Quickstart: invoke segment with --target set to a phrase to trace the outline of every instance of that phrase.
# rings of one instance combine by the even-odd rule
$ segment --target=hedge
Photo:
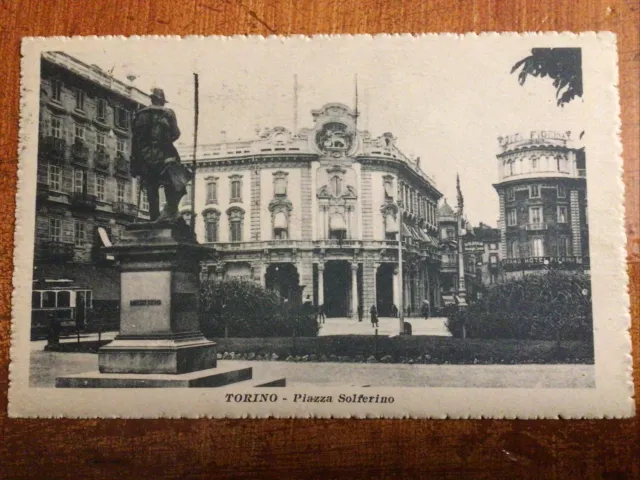
[[[251,359],[257,356],[263,359],[274,359],[274,353],[279,361],[292,357],[306,358],[307,361],[364,361],[372,356],[378,360],[396,363],[409,363],[452,364],[594,364],[593,343],[582,341],[568,341],[559,346],[553,341],[503,340],[466,340],[449,337],[423,336],[402,336],[394,337],[363,335],[281,338],[214,338],[219,354],[232,353],[245,359]]]
[[[276,293],[265,289],[255,282],[238,279],[223,281],[209,281],[202,284],[200,322],[203,333],[208,336],[256,337],[301,335],[308,336],[317,336],[319,329],[313,308],[293,305],[283,302]]]
[[[467,338],[501,339],[566,340],[592,341],[593,337],[591,291],[590,277],[579,273],[572,273],[552,270],[541,275],[528,275],[523,278],[511,280],[488,289],[483,297],[462,310],[454,312],[448,316],[447,328],[454,337],[461,337],[465,329]]]

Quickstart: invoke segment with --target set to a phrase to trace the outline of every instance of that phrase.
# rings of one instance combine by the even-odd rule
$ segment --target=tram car
[[[52,322],[56,322],[61,335],[82,331],[93,314],[93,296],[91,290],[75,283],[73,280],[64,279],[46,280],[34,280],[32,294],[31,339],[46,338],[52,326]]]

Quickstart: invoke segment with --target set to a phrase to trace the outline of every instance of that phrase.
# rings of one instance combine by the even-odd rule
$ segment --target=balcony
[[[103,150],[98,149],[94,154],[94,163],[95,169],[108,173],[110,168],[111,159],[109,155]]]
[[[35,260],[39,262],[68,262],[73,260],[74,256],[74,245],[70,243],[64,243],[57,241],[48,241],[40,243],[36,243],[35,250]]]
[[[526,230],[531,231],[537,231],[546,230],[548,229],[548,225],[544,223],[538,222],[536,223],[530,223],[526,225]]]
[[[71,205],[78,209],[84,210],[91,211],[95,210],[97,203],[97,198],[95,195],[91,195],[85,192],[74,192],[71,197]]]
[[[64,139],[52,136],[39,137],[39,156],[51,163],[64,163],[66,156],[66,142]]]
[[[115,173],[127,176],[130,174],[130,163],[128,159],[124,153],[118,151],[115,161]]]
[[[114,213],[120,214],[128,216],[137,216],[137,206],[127,202],[117,201],[113,203],[113,209]]]
[[[71,161],[78,165],[84,166],[88,166],[89,154],[89,149],[85,144],[81,142],[77,142],[72,145],[70,151],[71,149]]]
[[[500,263],[505,271],[540,270],[543,269],[559,269],[574,270],[588,266],[588,259],[586,263],[582,257],[576,256],[546,256],[542,257],[534,257],[512,258],[503,259]]]
[[[458,262],[456,261],[442,261],[440,265],[440,271],[445,272],[457,272],[458,268]]]

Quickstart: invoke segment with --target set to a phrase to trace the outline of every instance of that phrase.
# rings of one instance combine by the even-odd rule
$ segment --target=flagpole
[[[195,234],[196,215],[195,210],[195,198],[196,176],[196,159],[197,147],[198,127],[199,105],[199,81],[198,74],[194,72],[194,127],[193,142],[192,172],[193,176],[191,183],[191,207],[192,211],[191,220],[191,231]]]

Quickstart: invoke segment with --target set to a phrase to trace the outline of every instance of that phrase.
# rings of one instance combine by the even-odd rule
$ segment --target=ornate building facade
[[[295,303],[308,297],[317,305],[324,305],[328,316],[341,317],[355,315],[360,304],[366,312],[376,304],[381,315],[388,315],[404,291],[404,304],[417,308],[426,297],[433,302],[437,300],[439,262],[437,218],[437,203],[441,196],[433,181],[423,170],[419,159],[410,159],[398,149],[394,135],[387,133],[375,138],[357,128],[357,115],[347,105],[328,104],[312,112],[314,126],[295,132],[279,127],[263,130],[253,140],[204,145],[198,147],[195,205],[193,210],[189,195],[182,200],[181,209],[187,217],[195,210],[198,241],[217,248],[217,258],[205,261],[203,274],[215,278],[247,277],[257,281]],[[402,281],[398,269],[398,237],[402,239],[404,264]],[[183,161],[188,161],[192,154],[187,148],[182,154]]]
[[[34,257],[34,278],[72,278],[93,290],[97,311],[101,302],[117,303],[119,299],[119,276],[100,249],[103,243],[98,230],[103,229],[103,236],[116,242],[125,224],[144,214],[137,209],[137,187],[129,172],[130,139],[131,135],[130,121],[132,113],[141,106],[149,104],[149,97],[137,89],[112,77],[98,67],[86,64],[62,52],[44,52],[41,58],[41,72],[37,191]],[[146,203],[143,194],[142,209]]]
[[[499,228],[501,232],[500,248],[501,264],[506,277],[520,276],[550,268],[589,271],[589,243],[585,153],[583,148],[572,147],[571,132],[535,131],[525,135],[519,134],[498,138],[501,150],[497,157],[499,180],[494,186],[498,194],[500,209]]]

